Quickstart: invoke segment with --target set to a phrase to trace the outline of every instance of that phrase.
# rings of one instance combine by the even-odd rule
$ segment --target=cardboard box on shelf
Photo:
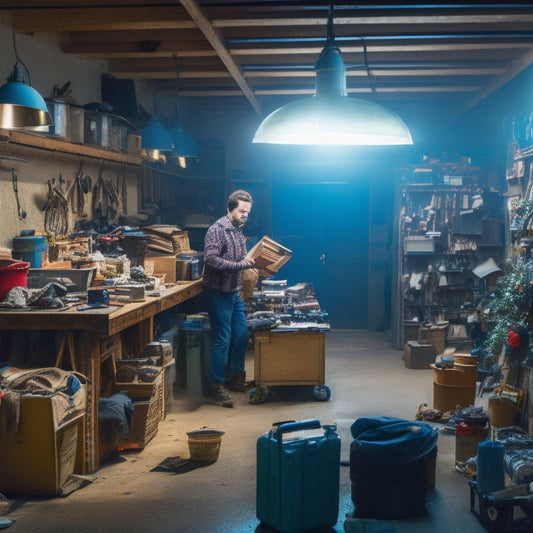
[[[176,255],[160,255],[150,254],[144,258],[144,268],[148,275],[161,275],[165,274],[165,283],[174,283],[176,280]]]

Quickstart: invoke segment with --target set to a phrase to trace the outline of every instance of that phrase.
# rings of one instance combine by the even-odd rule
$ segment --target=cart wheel
[[[255,404],[260,404],[266,401],[268,394],[268,388],[265,386],[258,386],[260,387],[250,389],[249,394],[250,403]]]
[[[318,401],[327,401],[329,400],[331,396],[331,392],[330,388],[326,385],[316,385],[313,389],[313,394],[314,398]]]

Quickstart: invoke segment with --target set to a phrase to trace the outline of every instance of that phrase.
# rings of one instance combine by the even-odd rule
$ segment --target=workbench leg
[[[85,452],[87,469],[88,474],[95,471],[99,468],[99,398],[101,386],[100,349],[100,337],[92,331],[82,331],[78,337],[79,343],[75,350],[77,359],[77,366],[80,372],[88,379],[87,390],[87,409],[85,429],[86,439],[86,448]]]
[[[146,345],[153,341],[153,316],[145,319],[138,324],[138,339],[139,343],[138,348],[138,353],[141,354],[144,352]]]

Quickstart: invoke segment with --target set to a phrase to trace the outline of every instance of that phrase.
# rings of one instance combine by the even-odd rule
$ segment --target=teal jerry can
[[[267,433],[260,436],[257,441],[256,514],[259,520],[282,533],[298,533],[322,527],[333,526],[337,523],[339,508],[340,438],[335,432],[336,426],[322,425],[315,418],[293,422],[285,422],[275,426]]]

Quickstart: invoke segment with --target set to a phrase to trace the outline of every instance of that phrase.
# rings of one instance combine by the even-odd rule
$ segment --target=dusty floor
[[[338,423],[341,436],[341,459],[346,458],[350,439],[347,429],[357,417],[386,415],[412,420],[421,402],[432,404],[432,370],[407,370],[402,360],[402,352],[392,348],[387,334],[357,330],[335,330],[326,334],[326,383],[333,393],[329,402],[316,402],[309,389],[271,388],[268,400],[260,405],[249,404],[248,395],[233,393],[236,407],[229,409],[211,405],[178,389],[169,414],[160,424],[157,436],[141,451],[123,452],[103,465],[96,473],[93,483],[65,497],[15,499],[5,516],[16,520],[10,532],[168,532],[205,533],[264,533],[272,530],[256,519],[256,440],[276,421],[292,419],[318,418],[322,424]],[[455,435],[441,432],[439,436],[435,487],[427,494],[427,513],[416,518],[383,522],[378,530],[395,529],[399,533],[475,533],[485,531],[470,510],[470,496],[466,478],[455,470]],[[225,432],[218,461],[206,467],[179,474],[152,470],[167,457],[189,457],[186,432],[203,427],[216,428]],[[335,527],[321,531],[332,533],[344,531],[345,516],[353,513],[348,466],[341,466],[339,519]],[[247,363],[248,376],[253,376],[253,361],[251,353]]]

